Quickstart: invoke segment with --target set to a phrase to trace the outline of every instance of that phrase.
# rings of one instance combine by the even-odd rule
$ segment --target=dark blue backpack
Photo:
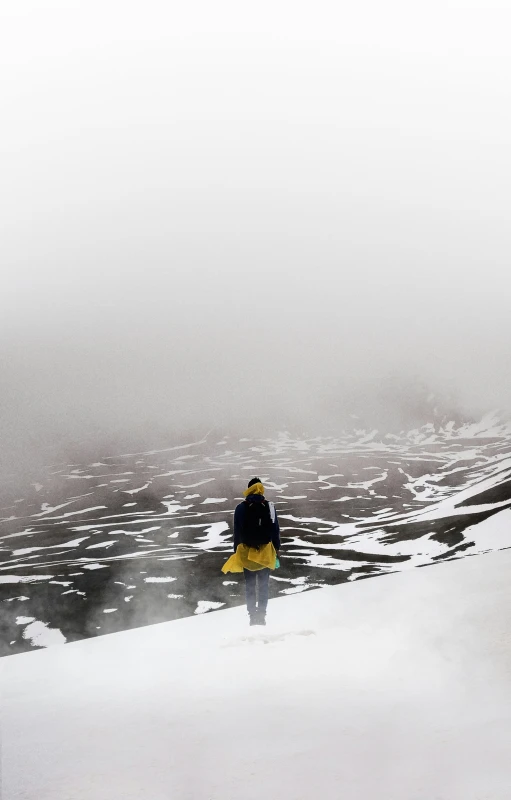
[[[246,505],[241,537],[241,542],[250,547],[260,548],[262,546],[272,541],[273,525],[269,504],[266,500],[261,501],[249,498],[244,501]]]

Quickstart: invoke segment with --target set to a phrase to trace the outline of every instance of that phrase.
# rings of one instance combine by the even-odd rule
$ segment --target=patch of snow
[[[192,505],[188,505],[184,506],[177,501],[162,501],[162,504],[166,506],[167,510],[166,515],[172,515],[180,511],[184,511],[192,508]]]
[[[216,480],[216,478],[212,477],[197,482],[192,484],[183,485],[179,484],[177,484],[178,487],[182,489],[188,489],[195,488],[197,487]]]
[[[229,526],[227,522],[215,522],[208,526],[205,531],[205,535],[196,537],[199,542],[200,543],[194,542],[189,546],[205,550],[209,550],[219,546],[224,546],[227,540],[231,535],[229,530]]]
[[[289,595],[291,594],[300,593],[310,588],[314,588],[323,586],[320,584],[316,584],[312,583],[312,584],[302,584],[294,586],[284,589],[279,592],[282,594]]]
[[[108,506],[101,505],[99,506],[91,507],[70,512],[66,512],[61,515],[53,517],[48,517],[48,519],[53,520],[58,520],[68,518],[74,516],[81,515],[93,511],[106,509]],[[32,516],[37,516],[36,514]]]
[[[215,498],[209,497],[205,499],[201,503],[202,505],[207,504],[216,504],[223,503],[228,501],[228,498]]]
[[[32,645],[40,647],[49,648],[58,645],[65,644],[66,638],[59,629],[50,628],[48,624],[40,621],[34,621],[26,627],[22,634],[23,638],[31,642]]]
[[[478,552],[483,552],[507,548],[511,548],[511,510],[507,509],[496,513],[484,521],[469,527],[464,530],[463,534],[466,540],[474,542],[475,547]]]
[[[329,526],[335,526],[338,524],[333,521],[329,521],[321,518],[313,517],[297,517],[293,515],[287,514],[280,514],[279,519],[283,519],[297,522],[310,523],[316,523],[325,524]]]
[[[3,601],[4,602],[12,602],[17,601],[24,602],[29,600],[30,598],[26,596],[21,595],[13,598],[8,598]]]
[[[199,601],[196,608],[194,612],[195,615],[205,613],[211,610],[218,609],[226,604],[221,602],[203,601]]]
[[[0,575],[0,584],[17,583],[30,583],[43,580],[49,580],[53,578],[53,575],[40,575],[28,576],[6,575]]]
[[[13,551],[12,556],[20,556],[28,554],[32,552],[53,549],[59,549],[67,547],[76,547],[82,542],[89,538],[89,536],[85,536],[87,537],[83,537],[59,544],[46,546],[32,547],[23,548],[19,549]]]
[[[63,503],[52,507],[47,503],[43,503],[41,506],[41,512],[31,516],[36,517],[42,517],[69,505],[77,500],[70,500]]]
[[[87,546],[86,550],[87,549],[92,549],[109,548],[117,543],[118,540],[109,540],[111,541],[102,542]]]
[[[85,536],[56,545],[52,545],[51,547],[53,548],[70,547],[75,547],[79,546],[82,542],[90,538],[89,536]]]
[[[0,537],[0,540],[15,538],[22,536],[32,536],[37,531],[33,528],[29,528],[22,531]],[[14,517],[3,521],[7,521],[10,519],[17,519]]]
[[[382,474],[374,478],[367,481],[357,482],[351,482],[346,484],[346,488],[357,488],[368,489],[372,486],[378,483],[382,482],[386,480],[388,476],[388,470],[385,470]]]
[[[151,481],[148,482],[142,486],[131,490],[123,490],[124,493],[129,493],[127,494],[133,495],[148,488],[151,484]]]

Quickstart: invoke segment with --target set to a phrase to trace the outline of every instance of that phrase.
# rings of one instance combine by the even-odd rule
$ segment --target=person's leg
[[[246,603],[248,612],[251,618],[256,614],[257,607],[256,604],[256,572],[244,569],[245,583]]]
[[[257,572],[257,591],[258,599],[257,608],[259,616],[264,620],[267,608],[269,591],[269,581],[270,571],[267,567]]]

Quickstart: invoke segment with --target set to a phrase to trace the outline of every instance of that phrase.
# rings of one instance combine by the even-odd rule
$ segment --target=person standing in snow
[[[265,619],[268,601],[269,581],[270,571],[278,567],[278,552],[280,548],[280,539],[279,524],[274,504],[267,501],[264,495],[264,487],[259,478],[255,477],[249,481],[247,489],[243,492],[245,500],[237,505],[234,514],[234,553],[222,567],[222,572],[244,572],[247,610],[250,618],[250,625],[266,625]]]

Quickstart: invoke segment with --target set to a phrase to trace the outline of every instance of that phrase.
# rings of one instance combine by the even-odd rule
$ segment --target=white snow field
[[[5,658],[1,662],[2,695],[3,800],[317,800],[510,800],[511,791],[511,549],[271,600],[267,628],[248,628],[243,608],[234,608]]]

